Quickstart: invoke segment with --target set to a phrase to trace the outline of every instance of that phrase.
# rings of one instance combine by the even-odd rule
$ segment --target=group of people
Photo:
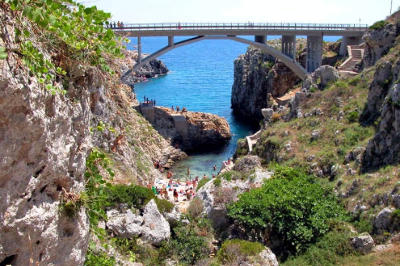
[[[187,112],[186,106],[185,108],[184,106],[181,110],[179,106],[176,106],[176,112],[181,112],[179,111],[183,112]],[[175,111],[174,106],[171,106],[171,110],[174,111]]]
[[[106,26],[109,28],[123,28],[124,26],[123,22],[121,21],[117,21],[119,22],[111,22]]]
[[[198,182],[198,178],[190,181],[185,181],[174,180],[172,177],[172,173],[168,171],[167,176],[171,176],[170,177],[167,183],[162,180],[158,180],[155,185],[152,186],[152,190],[156,196],[157,195],[165,199],[172,201],[172,198],[176,202],[184,201],[188,201],[192,199],[195,195],[195,191]]]
[[[144,97],[144,104],[154,106],[156,105],[156,100],[154,99],[150,99],[145,96]]]

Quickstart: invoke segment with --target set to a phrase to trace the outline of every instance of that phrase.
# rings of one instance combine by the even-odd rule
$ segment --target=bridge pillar
[[[283,35],[282,38],[282,53],[292,58],[295,58],[296,56],[296,36],[294,35]]]
[[[350,45],[359,45],[362,41],[361,37],[359,36],[353,37],[343,36],[342,41],[340,47],[339,55],[342,56],[346,56],[347,54],[347,46]]]
[[[307,68],[307,72],[311,73],[312,72],[316,70],[322,63],[322,51],[323,37],[321,36],[307,36],[307,62],[306,64]]]
[[[254,41],[260,43],[265,44],[266,42],[266,36],[264,35],[256,35],[254,40],[256,40]]]
[[[142,58],[141,59],[142,55],[142,51],[141,42],[141,38],[140,36],[136,37],[138,38],[137,44],[138,54],[138,64],[141,64]]]
[[[174,36],[168,36],[168,46],[170,47],[174,45]]]

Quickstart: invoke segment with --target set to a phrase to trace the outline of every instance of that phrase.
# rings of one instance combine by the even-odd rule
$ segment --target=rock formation
[[[139,69],[135,71],[131,71],[137,62],[138,55],[137,51],[125,50],[124,49],[123,54],[124,57],[120,60],[118,62],[122,79],[123,82],[133,88],[135,83],[146,81],[148,78],[152,78],[167,74],[169,70],[168,69],[163,62],[157,59],[152,59],[149,63],[145,64]],[[130,72],[126,74],[129,70]]]
[[[250,122],[257,123],[262,119],[261,109],[272,106],[269,102],[269,94],[274,97],[279,97],[283,95],[295,86],[300,80],[294,73],[283,64],[279,62],[275,64],[275,58],[265,54],[260,50],[249,46],[247,53],[236,58],[234,65],[234,83],[232,89],[231,103],[234,113]]]
[[[150,122],[159,133],[166,138],[171,140],[174,145],[178,145],[181,149],[186,151],[213,150],[227,143],[231,137],[230,129],[226,120],[216,115],[205,113],[184,111],[186,112],[177,112],[165,107],[156,107],[144,105],[140,105],[140,109],[145,118],[149,120]]]
[[[54,85],[58,90],[66,89],[66,94],[48,91],[22,62],[21,55],[11,49],[6,60],[0,59],[0,185],[0,264],[25,265],[33,264],[48,265],[82,265],[85,259],[89,238],[89,222],[84,207],[78,209],[72,219],[60,211],[60,199],[65,196],[78,198],[85,186],[84,176],[86,159],[92,147],[98,147],[109,154],[116,173],[114,182],[147,184],[156,176],[161,174],[152,166],[155,160],[172,162],[186,155],[179,150],[176,150],[151,127],[132,107],[136,103],[130,87],[118,83],[97,68],[77,63],[66,67],[68,80],[55,81]],[[15,16],[1,7],[0,12],[2,35],[0,42],[0,47],[18,47],[15,30],[19,26]],[[46,59],[51,58],[50,54],[34,33],[29,37],[34,46],[38,48]],[[119,65],[115,61],[111,66]]]
[[[374,30],[370,30],[363,36],[363,40],[365,43],[365,55],[363,61],[364,67],[368,67],[372,66],[383,56],[388,52],[390,48],[394,46],[395,41],[400,32],[400,24],[396,23],[397,24],[388,23],[381,28]]]

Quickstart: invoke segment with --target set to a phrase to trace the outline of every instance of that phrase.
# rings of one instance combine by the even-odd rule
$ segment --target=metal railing
[[[366,31],[369,25],[365,24],[325,24],[303,23],[254,23],[250,22],[246,23],[151,23],[131,24],[119,23],[111,22],[107,27],[118,31],[159,31],[182,30],[219,30],[223,29],[238,30],[270,30],[305,31]]]

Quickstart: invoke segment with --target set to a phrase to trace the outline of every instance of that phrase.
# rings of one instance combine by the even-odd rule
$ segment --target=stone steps
[[[360,63],[362,60],[364,52],[364,49],[359,45],[349,45],[348,47],[347,45],[349,55],[348,59],[341,65],[340,65],[338,69],[345,72],[351,73],[352,72],[357,73],[356,65]]]

